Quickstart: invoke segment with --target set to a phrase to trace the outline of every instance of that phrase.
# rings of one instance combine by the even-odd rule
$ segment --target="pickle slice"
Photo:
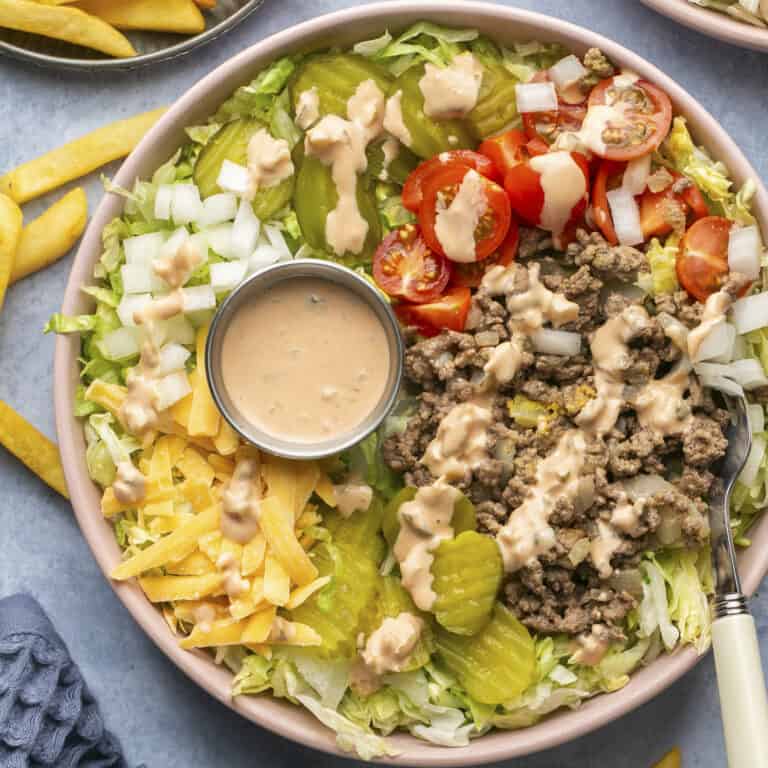
[[[261,121],[250,119],[238,119],[224,125],[209,141],[201,151],[195,164],[193,176],[203,198],[222,191],[218,186],[217,181],[224,159],[243,165],[247,165],[247,149],[250,139],[256,131],[266,127]],[[293,192],[294,177],[292,176],[272,187],[257,190],[252,203],[254,214],[261,220],[268,219],[289,203]]]
[[[443,541],[436,550],[432,567],[433,581],[432,588],[437,596],[432,610],[439,624],[451,632],[462,635],[475,635],[489,622],[501,583],[503,567],[498,545],[489,537],[473,531],[465,531],[452,540]]]
[[[378,566],[383,558],[385,547],[380,532],[384,510],[382,502],[377,498],[373,498],[368,510],[354,512],[349,518],[345,518],[335,511],[326,512],[323,517],[325,526],[331,534],[334,545],[370,559]]]
[[[459,119],[436,120],[427,116],[423,110],[424,98],[419,86],[419,82],[424,73],[424,67],[418,66],[407,70],[397,78],[390,88],[390,94],[395,94],[398,90],[402,91],[401,106],[404,122],[411,136],[411,150],[421,158],[428,159],[444,151],[463,148],[474,148],[476,141],[472,126],[468,121]]]
[[[369,145],[367,152],[368,164],[367,174],[373,179],[385,181],[391,181],[401,185],[404,184],[409,175],[418,165],[420,161],[417,156],[401,143],[398,147],[398,153],[385,168],[383,140]]]
[[[390,501],[385,508],[382,521],[382,531],[389,546],[393,548],[400,530],[399,511],[401,504],[414,499],[418,489],[414,487],[406,487],[397,493]],[[476,515],[474,505],[463,493],[455,502],[452,520],[452,526],[455,536],[465,531],[474,531],[476,527]]]
[[[386,96],[392,77],[387,71],[372,61],[356,54],[324,54],[308,58],[297,74],[291,89],[292,100],[295,112],[300,97],[303,92],[316,88],[318,97],[320,115],[333,114],[347,118],[347,102],[362,82],[372,79]]]
[[[466,118],[472,125],[476,134],[482,139],[497,133],[510,126],[519,116],[517,112],[515,86],[518,81],[506,68],[497,62],[483,61],[484,72],[477,104]]]
[[[509,701],[519,695],[534,681],[536,663],[534,642],[528,631],[504,605],[496,602],[491,620],[480,633],[472,637],[459,636],[438,627],[435,633],[437,652],[445,665],[458,679],[472,697],[482,704],[496,705]]]

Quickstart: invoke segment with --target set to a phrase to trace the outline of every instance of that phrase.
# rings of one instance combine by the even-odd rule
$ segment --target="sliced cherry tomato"
[[[727,257],[729,237],[732,222],[722,217],[708,216],[697,221],[687,230],[681,242],[676,264],[677,277],[687,292],[703,303],[711,294],[719,290],[724,278],[728,273],[728,261]]]
[[[688,219],[692,217],[695,220],[709,215],[707,204],[698,188],[693,183],[686,187],[680,192],[674,192],[674,183],[657,193],[647,190],[641,195],[639,203],[641,226],[645,238],[667,234],[674,229],[672,221],[676,218]],[[683,177],[679,174],[673,173],[675,182]]]
[[[527,142],[526,147],[528,154],[532,157],[548,153],[550,149],[549,145],[541,138],[537,137]]]
[[[410,224],[392,232],[382,241],[373,257],[373,275],[376,282],[387,294],[416,303],[428,303],[440,296],[449,281],[451,274],[451,266],[445,258],[429,249],[416,226]]]
[[[505,186],[513,211],[527,224],[548,229],[559,224],[559,231],[553,233],[557,236],[567,229],[568,224],[579,219],[583,216],[589,197],[589,168],[586,159],[582,154],[559,151],[550,153],[540,158],[533,158],[512,168],[505,180]],[[547,163],[559,163],[556,169],[565,179],[567,173],[575,164],[583,175],[583,189],[573,190],[579,194],[557,195],[547,194],[541,182],[542,174],[537,167],[544,159],[548,158]],[[562,210],[564,202],[562,198],[568,198],[571,205],[570,210]]]
[[[484,140],[478,148],[478,152],[484,155],[490,159],[503,177],[514,166],[525,159],[526,145],[529,139],[522,130],[513,129],[499,135]]]
[[[621,183],[621,178],[627,164],[602,159],[594,180],[592,194],[592,209],[595,222],[605,238],[612,245],[618,245],[618,239],[613,224],[607,198],[607,192]]]
[[[672,108],[670,100],[666,93],[649,82],[642,80],[627,84],[622,83],[619,78],[610,78],[600,82],[592,91],[589,98],[589,108],[605,106],[612,107],[613,119],[604,118],[597,124],[600,129],[600,138],[605,145],[605,149],[595,153],[608,160],[627,161],[655,151],[668,134],[672,116]]]
[[[423,189],[428,179],[448,166],[457,165],[474,169],[483,176],[497,181],[503,178],[491,159],[483,154],[469,150],[464,149],[444,152],[420,164],[411,173],[406,180],[402,192],[402,204],[408,210],[417,213],[423,199]]]
[[[527,113],[523,114],[523,124],[527,137],[532,140],[539,139],[548,145],[554,142],[562,132],[576,132],[580,130],[587,111],[586,107],[582,104],[572,104],[565,101],[558,94],[558,110],[554,111]],[[550,79],[545,71],[539,71],[529,82],[543,82]]]
[[[463,331],[471,302],[471,290],[467,287],[455,287],[434,302],[427,304],[399,304],[395,306],[395,312],[403,324],[416,327],[423,336],[434,336],[444,329]]]
[[[423,192],[424,197],[418,213],[418,218],[424,239],[431,249],[450,258],[439,239],[437,233],[437,215],[438,207],[448,207],[457,195],[465,177],[472,169],[456,164],[441,168],[427,179]],[[495,251],[505,239],[510,225],[511,215],[510,202],[503,188],[489,179],[481,177],[484,189],[486,207],[485,212],[480,218],[474,234],[475,246],[473,261],[482,260]]]
[[[451,280],[451,285],[475,288],[479,286],[486,271],[496,265],[506,266],[512,263],[516,257],[519,244],[519,224],[513,215],[511,219],[507,236],[501,246],[496,252],[480,262],[470,263],[453,263],[453,274]]]

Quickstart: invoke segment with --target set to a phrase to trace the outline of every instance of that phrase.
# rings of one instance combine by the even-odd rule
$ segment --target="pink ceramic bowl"
[[[380,35],[386,28],[397,30],[425,18],[443,24],[475,28],[504,43],[531,39],[561,42],[581,55],[590,46],[600,46],[610,58],[667,90],[677,110],[687,116],[694,135],[717,157],[725,161],[738,185],[756,174],[738,148],[700,104],[654,66],[622,46],[584,29],[550,17],[502,6],[472,2],[389,2],[363,6],[323,16],[275,35],[240,53],[199,82],[174,104],[122,166],[115,180],[121,187],[130,187],[136,177],[147,177],[172,154],[184,138],[184,126],[202,122],[237,87],[249,81],[268,62],[294,50],[346,44]],[[698,659],[695,650],[687,649],[672,656],[665,656],[634,675],[629,685],[617,693],[597,697],[574,711],[564,711],[524,730],[492,732],[462,749],[439,748],[402,734],[391,738],[401,753],[392,763],[425,766],[463,766],[507,759],[551,747],[590,732],[648,701],[692,668]],[[219,700],[261,726],[302,744],[337,754],[334,735],[303,710],[267,696],[230,698],[231,673],[215,665],[207,653],[182,651],[159,612],[147,600],[136,583],[112,584],[119,598],[162,651],[191,678]],[[79,524],[102,570],[107,575],[121,559],[111,526],[101,518],[98,490],[87,475],[83,430],[71,411],[78,378],[79,339],[59,336],[55,353],[55,399],[58,435],[68,485]],[[121,211],[122,199],[107,193],[96,211],[76,256],[65,294],[63,312],[75,315],[89,310],[89,299],[79,291],[88,282],[101,250],[100,237],[103,227]],[[768,518],[764,518],[753,534],[754,545],[742,557],[741,568],[745,590],[752,593],[768,569]],[[756,202],[761,225],[768,233],[768,193],[759,185]]]
[[[709,10],[691,3],[686,0],[640,0],[646,5],[680,23],[704,34],[739,46],[768,52],[768,29],[760,28],[738,20],[724,14]]]

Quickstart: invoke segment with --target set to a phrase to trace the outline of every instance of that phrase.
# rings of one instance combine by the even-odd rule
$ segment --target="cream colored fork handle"
[[[714,621],[712,629],[713,646],[719,691],[723,724],[729,768],[768,768],[768,701],[754,619],[749,613],[723,617]]]

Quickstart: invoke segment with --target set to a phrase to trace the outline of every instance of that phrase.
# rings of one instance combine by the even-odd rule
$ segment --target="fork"
[[[721,464],[721,485],[711,497],[710,516],[712,555],[715,581],[714,619],[712,627],[712,640],[729,768],[768,768],[768,702],[755,624],[741,587],[730,522],[729,507],[731,492],[751,450],[751,433],[744,396],[724,396],[733,417],[727,429],[728,448]]]

